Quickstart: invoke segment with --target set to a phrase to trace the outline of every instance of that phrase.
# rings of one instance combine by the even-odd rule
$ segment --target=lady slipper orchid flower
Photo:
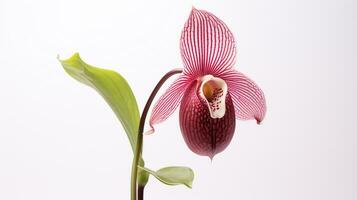
[[[236,57],[236,51],[235,40],[231,32],[224,22],[209,12],[193,8],[188,19],[185,24],[181,35],[180,44],[181,55],[184,66],[183,72],[159,99],[154,106],[150,120],[150,124],[153,133],[154,130],[153,125],[157,124],[166,120],[175,110],[180,103],[179,119],[181,131],[185,141],[188,146],[194,153],[212,158],[216,154],[224,150],[230,142],[233,136],[235,129],[235,119],[247,120],[254,119],[259,123],[263,120],[266,110],[266,105],[264,95],[260,88],[251,80],[247,77],[233,68]]]

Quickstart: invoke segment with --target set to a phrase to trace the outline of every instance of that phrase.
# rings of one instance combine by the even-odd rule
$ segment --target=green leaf
[[[144,167],[139,166],[140,169],[145,171],[149,173],[165,184],[170,185],[177,185],[181,184],[185,185],[190,188],[192,188],[192,183],[194,178],[194,174],[193,170],[187,167],[175,166],[162,168],[157,171],[154,171]]]
[[[138,106],[134,95],[128,83],[121,75],[114,71],[105,69],[98,68],[85,63],[80,57],[78,53],[76,53],[68,59],[64,60],[59,60],[67,73],[72,77],[78,81],[86,85],[91,87],[97,91],[106,101],[112,109],[123,126],[126,132],[132,147],[134,153],[137,138],[137,134],[139,123],[140,118]]]

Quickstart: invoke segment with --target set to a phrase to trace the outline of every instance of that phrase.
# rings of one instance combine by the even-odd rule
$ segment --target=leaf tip
[[[59,54],[57,54],[57,60],[61,62],[61,63],[64,62],[74,60],[81,60],[81,58],[79,52],[75,52],[72,56],[66,59],[61,59]]]
[[[185,183],[185,187],[186,186],[190,189],[192,189],[192,186],[193,182],[191,181],[187,183]]]

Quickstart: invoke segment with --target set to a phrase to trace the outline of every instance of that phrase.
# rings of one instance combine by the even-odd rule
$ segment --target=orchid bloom
[[[180,45],[181,55],[184,66],[183,72],[159,99],[154,106],[150,120],[150,126],[154,132],[153,126],[166,120],[175,110],[180,103],[179,119],[181,131],[185,141],[188,146],[194,153],[212,158],[216,154],[224,150],[230,142],[233,136],[235,129],[235,119],[247,120],[254,119],[259,123],[263,120],[266,110],[266,105],[264,95],[260,88],[251,80],[247,77],[233,68],[236,57],[236,49],[235,40],[233,35],[224,22],[209,12],[193,8],[181,34]]]

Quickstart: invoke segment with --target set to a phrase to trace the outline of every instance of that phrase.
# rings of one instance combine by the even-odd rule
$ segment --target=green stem
[[[137,185],[137,181],[138,167],[139,158],[141,157],[143,140],[143,131],[147,114],[152,103],[157,93],[165,81],[173,75],[180,73],[182,73],[182,69],[174,69],[164,75],[155,87],[147,101],[141,116],[140,121],[138,132],[137,141],[136,145],[135,152],[132,164],[131,183],[131,200],[137,200],[137,191],[136,193]],[[143,186],[141,192],[143,197],[144,190]]]

